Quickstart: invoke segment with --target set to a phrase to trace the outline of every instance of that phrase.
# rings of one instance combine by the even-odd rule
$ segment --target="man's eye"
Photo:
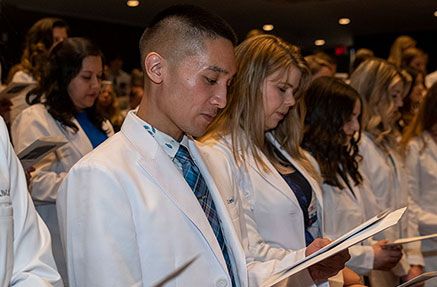
[[[213,85],[217,83],[217,80],[215,79],[213,79],[206,77],[205,78],[208,84]]]

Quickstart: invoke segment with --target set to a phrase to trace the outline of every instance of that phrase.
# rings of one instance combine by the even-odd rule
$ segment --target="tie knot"
[[[180,144],[179,148],[175,156],[182,164],[188,161],[190,161],[191,163],[192,159],[191,156],[188,150],[184,145]]]

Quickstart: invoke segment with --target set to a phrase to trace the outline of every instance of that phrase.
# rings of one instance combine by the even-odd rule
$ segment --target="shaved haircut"
[[[161,55],[174,64],[185,57],[194,55],[203,49],[204,39],[216,39],[220,37],[227,39],[235,46],[237,43],[237,38],[234,31],[226,21],[220,17],[209,12],[199,7],[188,5],[174,5],[162,11],[155,16],[145,30],[140,40],[139,44],[141,59],[141,63],[144,70],[144,60],[148,53],[155,52]]]

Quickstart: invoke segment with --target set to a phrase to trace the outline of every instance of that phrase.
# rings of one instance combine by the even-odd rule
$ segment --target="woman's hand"
[[[347,249],[325,259],[320,262],[309,267],[308,270],[311,276],[314,281],[320,281],[325,280],[335,275],[345,267],[345,263],[351,258]],[[330,243],[331,241],[325,238],[316,238],[306,249],[306,256],[311,254],[322,248]]]
[[[372,246],[374,253],[374,262],[373,269],[379,270],[383,270],[387,271],[395,267],[402,257],[402,248],[400,245],[390,246],[386,246],[388,240],[380,240]]]
[[[424,272],[423,266],[417,265],[411,265],[407,275],[403,276],[402,279],[403,282],[406,282],[420,275]],[[424,283],[421,283],[413,285],[413,287],[423,287],[424,285]]]

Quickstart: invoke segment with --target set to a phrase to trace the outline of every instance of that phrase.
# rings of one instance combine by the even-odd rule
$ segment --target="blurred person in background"
[[[420,71],[410,67],[401,71],[406,81],[410,81],[406,84],[405,95],[402,107],[399,108],[400,116],[398,123],[399,131],[402,133],[405,127],[409,125],[414,117],[418,110],[420,105],[424,98],[426,93],[425,80],[425,75]]]
[[[8,74],[7,84],[14,82],[25,83],[36,83],[40,82],[47,64],[49,50],[54,44],[67,38],[69,33],[69,28],[67,24],[64,20],[57,18],[43,18],[35,23],[26,34],[24,48],[20,63],[12,67]],[[10,123],[12,123],[19,113],[28,107],[25,93],[12,98],[12,105],[10,113]]]
[[[405,50],[409,48],[416,47],[416,41],[411,37],[406,35],[402,35],[398,37],[397,37],[393,43],[390,49],[389,57],[388,57],[387,61],[392,64],[399,68],[401,67],[402,59],[403,54]]]
[[[99,113],[106,119],[110,121],[113,127],[115,132],[119,131],[124,119],[120,109],[118,99],[115,93],[112,82],[108,81],[102,81],[100,92],[97,101],[96,107]]]
[[[422,50],[418,48],[414,47],[405,50],[402,55],[401,60],[401,64],[400,68],[405,69],[409,68],[410,69],[414,69],[418,71],[424,75],[426,75],[426,70],[428,58],[428,55]]]
[[[362,63],[353,73],[350,78],[350,85],[357,90],[362,99],[363,107],[362,135],[359,144],[359,148],[362,159],[359,167],[360,173],[367,177],[372,191],[376,199],[376,211],[382,211],[388,208],[395,209],[408,206],[409,200],[409,193],[406,181],[406,174],[398,148],[398,139],[399,133],[396,125],[400,116],[399,109],[403,104],[403,99],[405,95],[405,79],[395,66],[382,59],[372,58]],[[423,271],[424,261],[420,249],[420,244],[416,243],[402,246],[404,255],[398,265],[392,268],[390,272],[375,270],[371,272],[370,279],[372,286],[396,286],[401,280],[405,281],[420,275]],[[376,239],[394,240],[405,237],[418,236],[418,227],[414,220],[415,214],[412,210],[408,209],[399,223],[381,233],[379,237],[375,235]]]
[[[406,163],[406,167],[408,172],[408,185],[413,204],[408,207],[415,212],[419,228],[420,235],[427,235],[437,233],[437,212],[435,206],[437,199],[437,96],[437,82],[428,91],[420,106],[419,110],[411,124],[406,128],[401,142],[402,154]],[[424,257],[426,271],[433,271],[437,270],[437,243],[436,239],[422,241],[422,253]],[[430,287],[437,286],[437,279],[431,279],[424,284]]]

